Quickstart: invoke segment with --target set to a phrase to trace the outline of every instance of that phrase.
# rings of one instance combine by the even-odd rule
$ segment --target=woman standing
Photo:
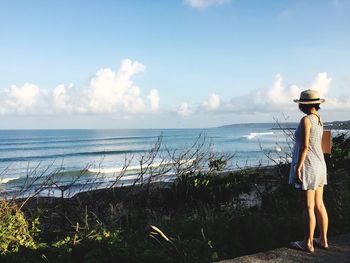
[[[328,248],[327,236],[328,224],[328,218],[326,209],[323,200],[323,189],[327,182],[327,171],[321,144],[323,131],[323,123],[318,111],[321,108],[318,106],[326,100],[321,99],[318,92],[314,90],[306,90],[300,93],[300,99],[293,101],[298,103],[301,111],[306,114],[301,120],[298,127],[295,132],[295,142],[289,179],[289,183],[295,185],[295,187],[302,190],[303,200],[304,241],[299,241],[291,242],[291,246],[309,252],[314,252],[314,245],[323,248]],[[314,232],[316,224],[316,218],[320,233],[319,238],[314,238]]]

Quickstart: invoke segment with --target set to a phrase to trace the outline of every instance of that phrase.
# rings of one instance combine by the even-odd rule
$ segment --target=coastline
[[[34,198],[36,199],[41,198],[45,199],[50,198],[54,199],[56,198],[61,199],[62,197],[66,199],[73,199],[77,196],[85,195],[91,193],[107,192],[111,190],[116,191],[119,189],[131,189],[134,187],[140,187],[167,188],[171,187],[178,178],[175,174],[160,175],[159,178],[145,175],[140,175],[133,179],[128,180],[127,183],[119,182],[120,179],[118,175],[115,176],[117,179],[104,182],[103,184],[91,183],[94,185],[89,187],[89,182],[86,182],[87,187],[81,187],[80,184],[85,184],[78,181],[79,189],[74,191],[69,188],[78,188],[74,183],[62,189],[64,192],[68,192],[68,195],[61,194],[62,190],[58,187],[51,187],[58,192],[57,193],[47,195],[38,193],[31,197],[30,192],[26,195],[21,194],[22,196],[17,197],[15,192],[11,192],[8,196],[5,191],[5,198],[14,198],[20,200],[24,200],[28,198]],[[222,177],[228,176],[235,173],[242,172],[246,174],[259,172],[269,177],[273,176],[274,171],[282,164],[276,164],[272,165],[254,165],[246,167],[237,167],[233,169],[226,169],[222,171],[214,171],[204,170],[199,172],[204,175],[209,173],[213,176]],[[48,187],[43,185],[42,188],[46,191]],[[93,181],[100,177],[98,177],[91,180]]]
[[[303,231],[300,223],[299,194],[292,186],[288,185],[289,165],[285,163],[267,166],[247,167],[232,171],[219,171],[224,163],[221,159],[215,159],[211,164],[214,172],[206,174],[203,169],[197,169],[195,173],[187,169],[181,170],[174,182],[156,182],[148,184],[98,189],[79,193],[69,198],[59,197],[37,197],[30,199],[22,206],[24,199],[13,200],[28,219],[28,226],[37,220],[41,221],[39,239],[47,244],[47,248],[33,252],[35,256],[44,254],[50,259],[62,254],[69,258],[74,253],[79,258],[101,248],[110,252],[106,254],[108,259],[137,262],[179,262],[187,260],[189,262],[209,262],[242,256],[268,250],[288,244],[290,240],[299,240]],[[325,200],[329,214],[334,226],[330,232],[330,237],[348,230],[349,207],[348,196],[348,163],[349,139],[345,136],[339,136],[334,140],[333,157],[327,160],[329,167],[329,181],[325,191]],[[62,188],[62,193],[67,189]]]
[[[33,253],[39,256],[43,253],[49,258],[57,258],[58,254],[68,258],[72,253],[80,260],[91,251],[102,248],[113,252],[103,253],[111,260],[139,262],[179,262],[187,260],[189,262],[210,262],[242,256],[285,246],[292,240],[298,240],[302,234],[302,224],[300,224],[299,195],[292,186],[288,185],[289,164],[281,164],[271,166],[245,167],[241,170],[217,172],[210,174],[194,174],[182,173],[175,182],[159,183],[130,186],[116,187],[109,189],[98,189],[79,193],[70,198],[56,197],[36,197],[29,200],[21,209],[28,218],[33,221],[40,210],[40,238],[47,243],[49,248]],[[339,188],[339,184],[346,187],[348,178],[339,174],[348,175],[347,160],[338,158],[330,160],[329,183],[326,189],[325,199],[334,227],[330,232],[330,237],[344,232],[347,228],[348,195],[346,188]],[[344,141],[337,139],[333,147],[345,147]],[[64,245],[60,248],[56,246],[57,242]],[[337,195],[329,194],[337,190]],[[73,252],[65,252],[67,247]],[[16,200],[20,206],[22,200]],[[123,251],[128,251],[126,256]],[[98,240],[92,239],[97,236]],[[153,226],[159,230],[154,230]],[[146,253],[141,251],[151,251]]]

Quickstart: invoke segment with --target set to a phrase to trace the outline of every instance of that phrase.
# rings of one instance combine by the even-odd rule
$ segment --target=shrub
[[[17,252],[21,246],[22,247],[37,249],[37,244],[33,238],[33,234],[38,231],[37,225],[38,227],[39,222],[37,218],[32,221],[31,228],[29,225],[23,213],[17,206],[14,202],[10,202],[4,199],[0,199],[0,254],[5,254],[9,252]]]

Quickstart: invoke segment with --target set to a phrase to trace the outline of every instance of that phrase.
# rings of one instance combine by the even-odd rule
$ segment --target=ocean
[[[290,144],[288,138],[282,130],[276,129],[276,124],[249,124],[233,125],[219,128],[199,129],[154,129],[94,130],[0,130],[0,193],[9,195],[14,194],[35,193],[36,187],[45,185],[46,190],[41,191],[40,195],[57,195],[60,189],[74,181],[75,192],[92,188],[105,187],[122,173],[126,160],[128,164],[128,168],[124,175],[119,178],[118,185],[124,185],[131,184],[140,173],[140,162],[143,156],[148,156],[149,152],[154,144],[161,139],[161,143],[158,155],[153,158],[151,167],[168,166],[172,163],[171,153],[180,156],[182,152],[188,150],[198,140],[196,147],[203,143],[202,150],[218,156],[225,155],[233,156],[226,169],[238,169],[243,167],[261,165],[273,165],[275,161],[282,161],[287,157],[286,153],[290,152]],[[168,171],[168,176],[161,180],[171,180],[172,176],[171,171]],[[54,175],[55,181],[45,181],[46,177]],[[183,155],[184,163],[193,161],[187,159],[189,155]]]

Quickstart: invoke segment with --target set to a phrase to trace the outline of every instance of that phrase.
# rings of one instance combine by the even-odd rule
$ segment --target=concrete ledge
[[[227,260],[224,260],[216,263],[232,263],[273,262],[329,262],[350,262],[350,234],[340,235],[329,240],[329,249],[327,250],[322,249],[315,247],[315,253],[307,253],[303,251],[298,250],[284,247],[268,251]]]

